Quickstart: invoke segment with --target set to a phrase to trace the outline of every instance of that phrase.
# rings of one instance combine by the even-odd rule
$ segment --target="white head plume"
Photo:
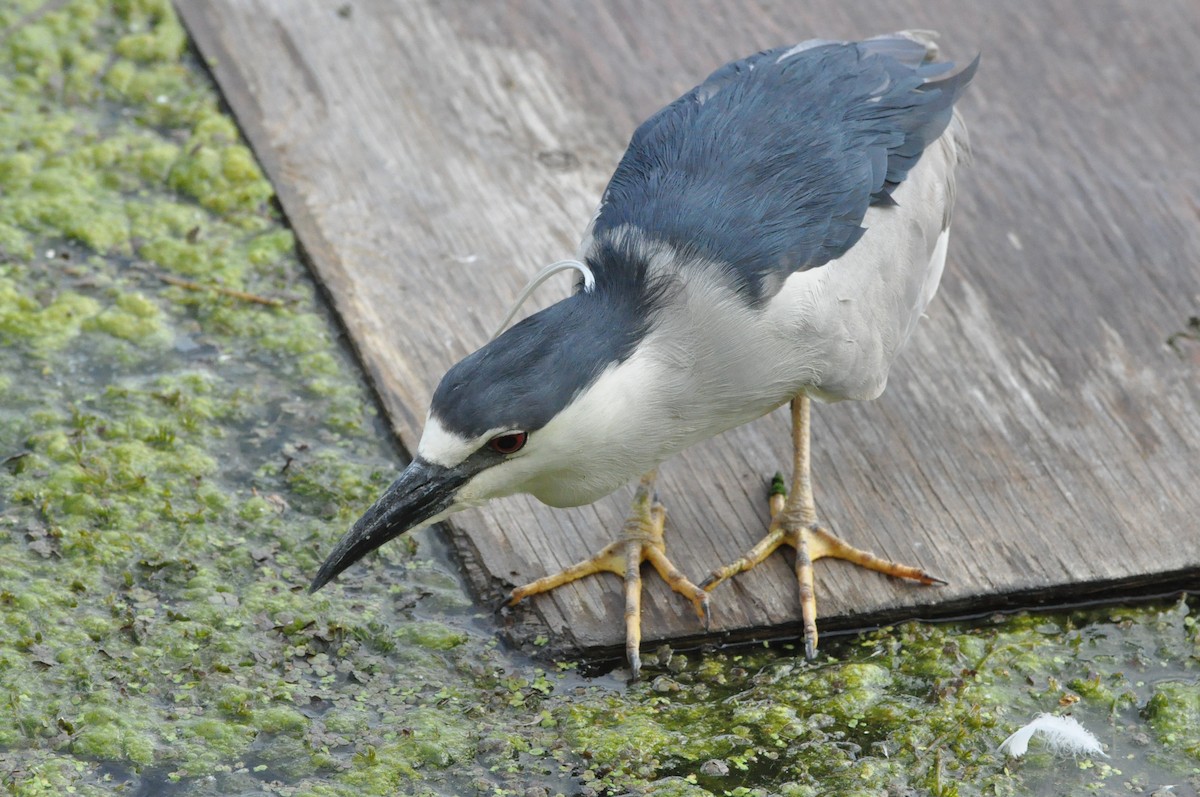
[[[590,293],[595,288],[595,276],[589,267],[583,262],[576,260],[563,260],[551,264],[540,270],[527,284],[515,300],[504,319],[493,334],[492,340],[500,335],[518,312],[521,306],[533,292],[547,279],[557,273],[567,270],[578,270],[583,276],[583,290]]]

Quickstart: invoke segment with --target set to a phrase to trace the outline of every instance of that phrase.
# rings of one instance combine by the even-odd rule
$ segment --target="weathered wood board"
[[[1200,311],[1200,105],[1193,101],[1200,81],[1200,18],[1194,0],[1042,2],[1038,0],[890,0],[739,3],[696,0],[621,2],[426,0],[179,0],[179,10],[276,187],[286,212],[379,390],[401,442],[414,447],[432,391],[447,366],[484,342],[533,270],[571,253],[636,123],[730,58],[811,37],[856,38],[906,28],[939,29],[944,53],[963,62],[982,50],[982,69],[963,104],[977,159],[962,175],[951,250],[942,288],[880,401],[815,407],[814,468],[819,510],[835,530],[859,545],[946,576],[952,584],[935,590],[896,582],[838,563],[818,565],[818,591],[825,629],[911,616],[959,614],[1004,606],[1200,584],[1200,341],[1172,336]],[[667,540],[677,565],[697,580],[754,543],[765,525],[764,479],[790,457],[786,410],[697,447],[664,467],[659,489],[670,511]],[[575,561],[610,540],[623,519],[629,491],[587,507],[559,512],[519,497],[453,518],[453,536],[478,590],[487,596]],[[714,631],[738,637],[798,633],[796,587],[787,556],[780,556],[714,591]],[[533,601],[535,610],[564,644],[589,651],[621,643],[621,593],[615,578],[588,579]],[[643,621],[647,642],[700,635],[691,607],[648,578]],[[542,289],[543,304],[565,295],[567,279]]]

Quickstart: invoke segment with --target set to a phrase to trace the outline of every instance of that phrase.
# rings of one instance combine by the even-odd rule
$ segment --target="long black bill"
[[[425,522],[452,506],[457,491],[467,480],[467,475],[457,470],[415,459],[341,539],[320,569],[310,587],[310,592],[315,592],[364,555]]]

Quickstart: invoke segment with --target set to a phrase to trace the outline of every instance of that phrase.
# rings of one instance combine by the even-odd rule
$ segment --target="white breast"
[[[935,293],[945,262],[955,166],[960,158],[961,123],[956,120],[944,136],[928,149],[893,195],[896,205],[868,209],[865,234],[845,256],[817,268],[793,274],[764,306],[751,307],[732,290],[718,268],[679,260],[669,246],[639,240],[631,229],[615,233],[633,236],[635,245],[643,245],[652,271],[671,274],[676,288],[652,331],[629,359],[610,368],[537,435],[546,466],[531,474],[524,489],[553,506],[575,505],[595,500],[692,444],[765,415],[803,392],[823,400],[871,399],[883,392],[891,365]]]
[[[890,367],[936,292],[945,262],[954,189],[952,173],[959,159],[963,131],[957,119],[939,141],[933,144],[894,193],[895,205],[870,207],[864,220],[865,234],[847,254],[823,266],[791,275],[764,307],[749,308],[724,285],[715,283],[710,269],[679,269],[686,312],[669,312],[646,344],[668,381],[659,392],[673,395],[673,411],[692,443],[766,414],[803,391],[825,401],[876,398],[885,388]]]
[[[884,390],[890,368],[936,292],[945,263],[954,190],[954,170],[959,158],[961,123],[957,120],[940,140],[931,146],[893,195],[895,205],[870,207],[864,220],[865,234],[847,254],[821,267],[793,274],[768,304],[762,321],[777,361],[772,366],[793,375],[796,392],[803,390],[823,400],[874,399]]]

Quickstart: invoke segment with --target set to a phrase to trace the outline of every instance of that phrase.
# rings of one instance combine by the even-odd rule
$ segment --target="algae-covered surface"
[[[1195,795],[1200,779],[1200,602],[1180,598],[1151,605],[935,625],[912,624],[831,642],[813,664],[790,647],[648,655],[645,682],[626,687],[619,672],[587,678],[574,665],[505,648],[489,607],[474,606],[435,531],[386,547],[314,597],[305,589],[324,552],[394,475],[399,456],[296,251],[273,195],[164,0],[0,1],[0,790],[11,795],[600,795],[897,795],[1120,794]],[[1019,762],[996,753],[1000,740],[1041,712],[1070,713],[1102,740],[1107,758],[1054,758],[1037,741]]]

